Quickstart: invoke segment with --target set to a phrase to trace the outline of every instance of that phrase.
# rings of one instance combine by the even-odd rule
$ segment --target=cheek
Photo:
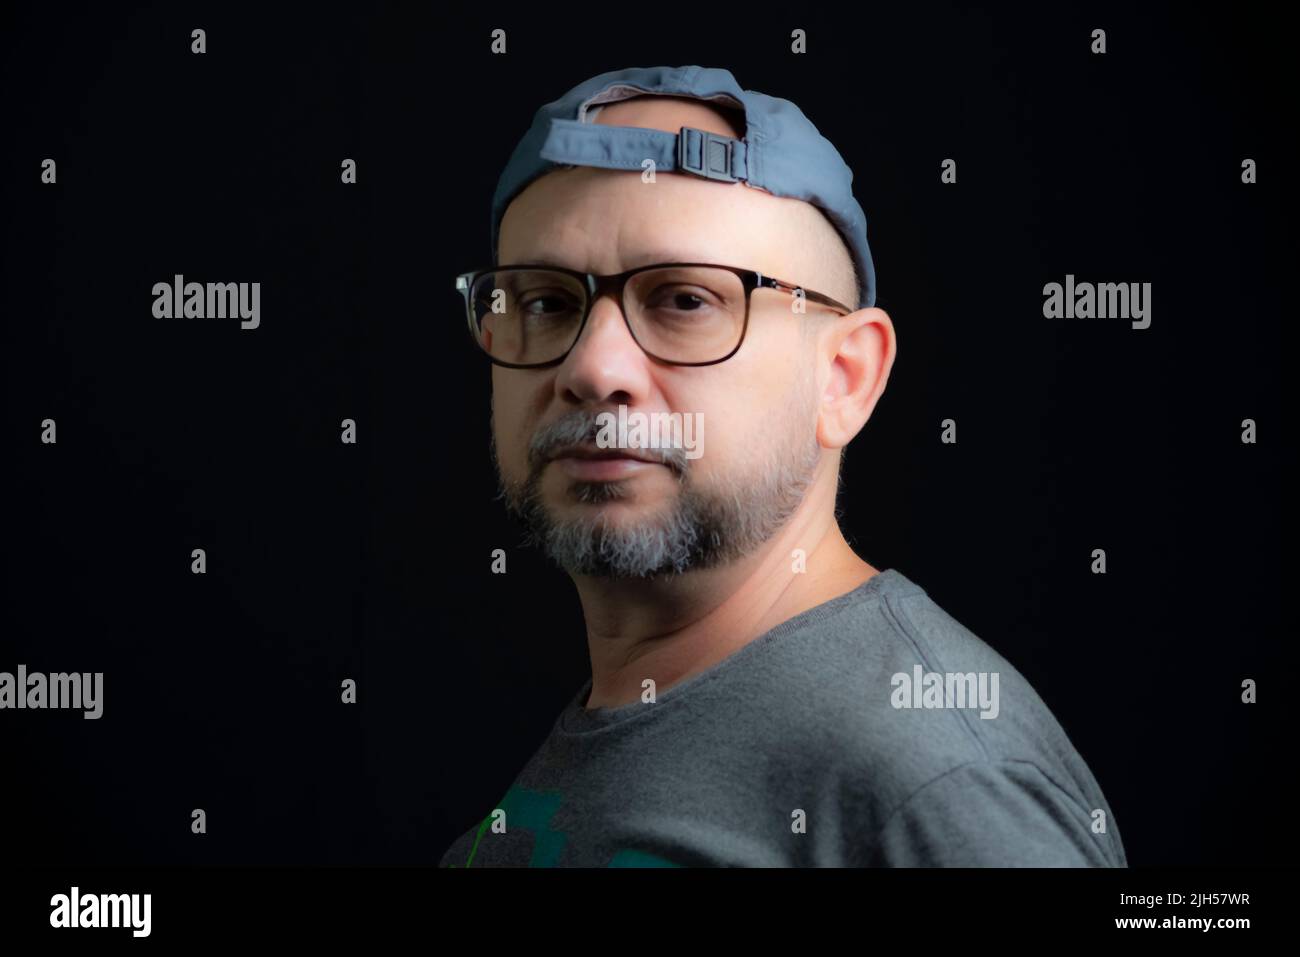
[[[693,463],[703,473],[723,471],[745,455],[749,425],[747,418],[751,413],[746,411],[742,405],[729,399],[709,405],[700,417],[697,438],[704,454]]]
[[[491,426],[497,450],[497,457],[503,471],[510,476],[523,476],[527,467],[527,449],[532,435],[526,408],[512,393],[506,391],[493,393]]]
[[[773,403],[773,394],[761,387],[754,388],[739,377],[717,394],[711,394],[707,401],[702,400],[693,406],[688,403],[673,407],[683,410],[699,411],[693,438],[703,453],[690,464],[700,476],[728,473],[755,459],[770,440],[769,434],[774,420],[769,410]]]
[[[735,372],[703,406],[703,456],[697,463],[703,472],[723,471],[767,457],[773,447],[785,447],[790,441],[789,432],[807,417],[812,421],[809,409],[808,385],[800,380],[799,362],[802,355],[791,348],[782,360],[738,363]]]

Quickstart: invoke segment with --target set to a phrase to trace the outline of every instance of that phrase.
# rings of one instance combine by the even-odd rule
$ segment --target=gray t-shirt
[[[926,592],[896,569],[885,569],[854,590],[784,622],[708,669],[660,692],[655,702],[586,710],[590,678],[562,711],[549,734],[496,807],[447,849],[440,866],[1078,866],[1127,867],[1127,860],[1113,815],[1087,765],[1034,689],[1004,658],[936,605]]]

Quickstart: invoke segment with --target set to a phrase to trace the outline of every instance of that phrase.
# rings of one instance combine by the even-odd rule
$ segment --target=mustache
[[[560,450],[576,444],[595,444],[600,428],[598,417],[604,414],[617,414],[617,409],[592,409],[572,412],[539,429],[530,441],[528,455],[530,468],[538,472]],[[689,462],[684,448],[670,447],[647,448],[637,447],[637,453],[654,459],[680,475],[686,472]]]

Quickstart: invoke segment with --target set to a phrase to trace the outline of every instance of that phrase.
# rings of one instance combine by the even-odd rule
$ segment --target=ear
[[[866,308],[835,320],[824,329],[818,343],[818,370],[819,408],[817,438],[822,448],[839,449],[847,445],[865,425],[885,388],[896,353],[896,339],[892,319],[880,308]]]

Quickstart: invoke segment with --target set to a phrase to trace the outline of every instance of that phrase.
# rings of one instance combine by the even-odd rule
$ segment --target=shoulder
[[[897,840],[916,837],[913,857],[924,860],[926,841],[950,848],[960,860],[963,844],[952,832],[982,831],[990,840],[1007,840],[999,828],[1020,829],[1022,860],[1037,860],[1035,828],[1052,839],[1050,845],[1061,861],[1121,863],[1123,852],[1117,838],[1098,847],[1090,829],[1099,816],[1113,832],[1111,813],[1090,770],[1043,699],[1008,660],[932,600],[926,591],[892,568],[878,574],[876,586],[818,623],[820,634],[806,644],[816,667],[815,707],[802,709],[798,735],[824,764],[819,772],[853,805],[851,816],[861,829],[881,832],[881,852],[899,858]]]
[[[1030,760],[977,760],[951,768],[915,790],[862,839],[862,863],[883,866],[1008,867],[1126,867],[1122,844],[1102,808],[1087,808],[1078,797]]]

